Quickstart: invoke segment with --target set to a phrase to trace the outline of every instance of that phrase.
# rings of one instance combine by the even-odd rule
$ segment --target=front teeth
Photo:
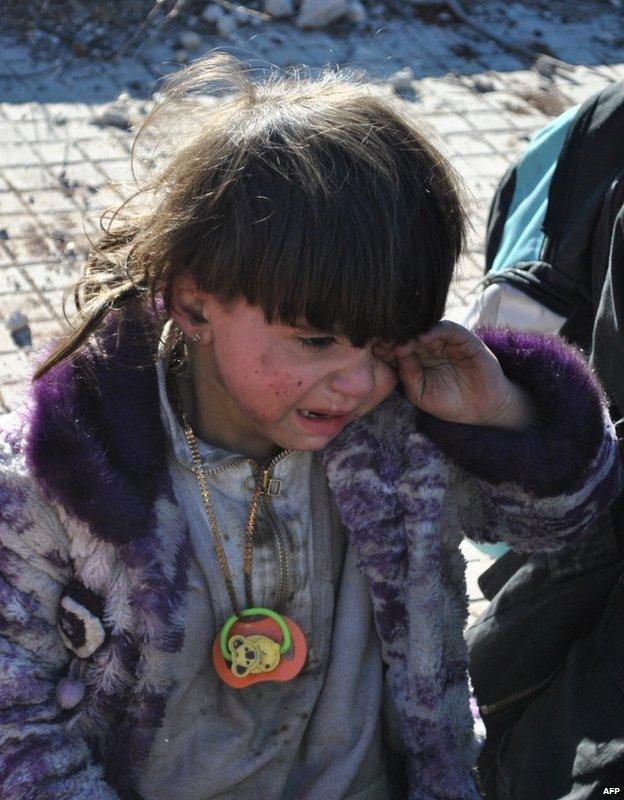
[[[308,418],[322,418],[326,416],[326,415],[317,414],[317,413],[306,410],[304,410],[300,413],[304,416]]]

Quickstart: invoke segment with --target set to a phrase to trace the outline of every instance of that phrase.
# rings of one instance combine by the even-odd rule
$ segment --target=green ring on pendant
[[[280,646],[280,654],[283,655],[291,649],[291,634],[289,629],[282,616],[271,609],[258,607],[241,610],[240,617],[261,616],[269,617],[274,620],[280,628],[283,638],[282,644]],[[223,656],[226,661],[232,661],[232,657],[228,648],[228,636],[235,623],[239,620],[239,616],[234,614],[226,621],[221,630],[220,635],[220,649]]]

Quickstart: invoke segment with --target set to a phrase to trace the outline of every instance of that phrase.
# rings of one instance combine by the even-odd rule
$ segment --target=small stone
[[[264,12],[272,17],[277,19],[291,16],[294,12],[293,0],[264,0],[264,4],[263,8]]]
[[[488,93],[496,90],[496,85],[494,81],[490,78],[485,76],[476,76],[472,81],[472,86],[473,90],[479,93]]]
[[[116,127],[125,130],[130,130],[133,120],[133,112],[129,95],[127,92],[122,92],[115,101],[106,105],[92,117],[91,122],[101,127]]]
[[[6,228],[2,228],[1,230],[0,228],[0,240],[6,241],[10,239],[9,234]]]
[[[69,678],[63,678],[58,683],[56,689],[56,696],[58,704],[65,709],[71,709],[78,705],[84,697],[86,688],[84,682],[77,679]]]
[[[230,15],[226,15],[216,20],[216,28],[218,33],[223,36],[229,36],[236,32],[238,26],[235,17]]]
[[[220,19],[227,15],[225,11],[221,6],[213,3],[208,5],[207,5],[201,15],[203,20],[207,22],[216,23]]]
[[[189,58],[187,51],[183,49],[176,49],[173,54],[175,62],[179,64],[186,64]]]
[[[533,65],[533,70],[546,79],[552,80],[554,75],[574,71],[574,67],[568,63],[552,57],[548,55],[543,54],[538,56]]]
[[[239,5],[234,8],[232,12],[237,22],[243,25],[248,24],[255,24],[258,22],[262,22],[261,16],[254,14],[252,10],[248,9],[245,6]]]
[[[388,81],[395,90],[411,89],[414,78],[415,80],[413,70],[408,66],[399,70],[389,77]]]
[[[130,127],[130,122],[126,113],[119,109],[110,108],[93,117],[93,122],[101,127],[115,127],[124,130],[128,130]]]
[[[17,310],[12,313],[6,321],[6,326],[8,330],[12,333],[24,327],[28,326],[29,322],[27,317],[21,311]]]
[[[349,5],[348,0],[303,0],[299,14],[296,20],[297,27],[305,29],[322,28],[331,23],[343,17],[347,13]]]
[[[202,43],[202,37],[194,31],[184,31],[179,35],[180,43],[185,50],[189,52],[193,52],[199,49]]]
[[[288,35],[280,31],[276,30],[270,30],[268,34],[268,39],[272,42],[279,45],[284,44],[288,39]]]
[[[367,17],[367,12],[360,0],[350,0],[345,16],[351,23],[358,24],[364,22]]]
[[[21,348],[32,347],[32,337],[28,317],[18,310],[13,312],[6,321],[5,324],[15,344]]]
[[[543,77],[550,79],[553,77],[555,70],[555,62],[550,56],[544,55],[540,55],[535,61],[533,65],[534,70]]]
[[[89,48],[87,43],[81,40],[75,39],[72,45],[72,49],[75,56],[80,57],[85,57],[89,52]]]

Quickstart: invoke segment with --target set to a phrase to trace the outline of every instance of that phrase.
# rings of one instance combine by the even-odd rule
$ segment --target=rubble
[[[30,348],[32,345],[32,335],[27,316],[17,309],[8,318],[5,323],[13,341],[19,348]]]
[[[487,73],[465,79],[465,83],[475,92],[482,94],[497,91],[504,89],[504,82],[494,73]]]
[[[207,4],[202,13],[202,19],[206,22],[213,24],[221,35],[228,35],[234,32],[236,25],[259,25],[271,19],[271,15],[246,5],[238,4],[225,0],[219,0],[219,2]]]
[[[303,29],[321,28],[343,17],[348,13],[350,4],[347,0],[302,0],[300,11],[296,19],[296,26]]]
[[[350,0],[347,11],[345,15],[346,19],[355,24],[359,24],[363,22],[367,19],[367,14],[366,9],[360,0]]]
[[[293,0],[264,0],[264,4],[263,8],[264,12],[273,18],[279,19],[291,16],[294,14],[294,7]]]
[[[396,92],[412,88],[412,84],[415,79],[415,77],[412,69],[408,66],[397,71],[388,78],[388,81]]]
[[[543,54],[536,58],[532,66],[533,70],[543,77],[550,80],[556,75],[572,72],[574,69],[573,65],[555,58],[549,55]]]
[[[58,0],[42,3],[24,3],[19,0],[8,0],[7,27],[30,46],[33,55],[49,59],[57,56],[78,57],[85,62],[110,58],[115,61],[151,44],[164,45],[175,60],[184,64],[208,37],[232,38],[240,28],[275,22],[305,30],[322,29],[340,22],[339,35],[344,36],[350,24],[355,31],[368,31],[399,19],[443,26],[462,25],[488,39],[526,64],[543,52],[538,43],[496,32],[503,29],[497,24],[482,23],[490,5],[483,0],[139,0],[131,3],[115,0],[108,3],[92,3],[85,0]],[[544,22],[559,17],[564,23],[571,13],[569,0],[519,0],[514,4],[495,3],[491,17],[497,21],[507,14],[504,6],[536,6],[536,18]],[[592,36],[602,36],[606,43],[615,45],[621,42],[620,26],[610,26]],[[477,48],[460,44],[460,49],[451,52],[468,60]],[[603,5],[620,10],[612,13],[621,13],[624,0],[604,0]],[[284,64],[296,60],[297,46],[293,39],[293,58],[283,57]],[[206,49],[220,46],[219,42],[208,41]],[[511,22],[515,13],[511,7],[509,17]],[[266,34],[271,35],[270,26],[266,26]]]
[[[220,19],[226,14],[225,10],[220,6],[214,3],[209,3],[205,8],[201,16],[204,21],[211,23],[216,23]]]
[[[65,169],[63,169],[60,173],[58,177],[59,183],[61,187],[61,190],[65,196],[71,196],[76,188],[79,186],[78,182],[67,177]]]
[[[202,43],[202,38],[197,32],[186,30],[181,33],[179,37],[180,43],[183,49],[189,52],[193,52],[199,49]]]
[[[64,255],[69,259],[73,261],[77,258],[78,254],[78,250],[77,245],[73,240],[70,240],[65,243]]]
[[[527,89],[523,91],[518,91],[517,96],[527,103],[529,107],[538,111],[547,116],[554,117],[562,113],[569,105],[569,103],[553,83],[549,81],[545,81],[534,89]]]
[[[241,24],[246,25],[244,24],[258,25],[268,20],[268,16],[264,13],[243,5],[235,5],[228,2],[227,6],[237,21]]]
[[[121,93],[115,101],[105,106],[99,111],[94,114],[91,120],[94,124],[100,127],[115,127],[126,130],[131,128],[130,112],[127,101],[129,98],[127,93]]]
[[[216,28],[218,33],[223,36],[229,36],[236,32],[238,25],[236,18],[233,15],[225,14],[216,21]]]
[[[114,101],[104,106],[91,117],[91,122],[100,127],[115,127],[124,130],[130,130],[135,123],[139,121],[141,111],[131,99],[127,92],[122,92]]]

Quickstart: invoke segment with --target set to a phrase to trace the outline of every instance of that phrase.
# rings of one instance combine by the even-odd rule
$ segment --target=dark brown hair
[[[157,308],[159,298],[166,317],[173,279],[179,273],[191,274],[200,288],[225,300],[241,296],[262,308],[267,320],[295,324],[303,320],[319,330],[340,330],[358,347],[375,338],[400,342],[425,330],[441,318],[455,265],[464,243],[465,219],[455,177],[440,152],[396,106],[352,71],[326,68],[314,78],[301,68],[281,73],[274,69],[259,76],[232,56],[217,53],[195,63],[168,80],[160,101],[139,133],[139,143],[169,120],[167,146],[175,154],[133,199],[148,199],[149,207],[131,212],[132,203],[123,206],[109,222],[99,243],[94,247],[74,294],[79,313],[72,330],[39,368],[35,378],[73,353],[99,326],[107,311],[139,298]]]

